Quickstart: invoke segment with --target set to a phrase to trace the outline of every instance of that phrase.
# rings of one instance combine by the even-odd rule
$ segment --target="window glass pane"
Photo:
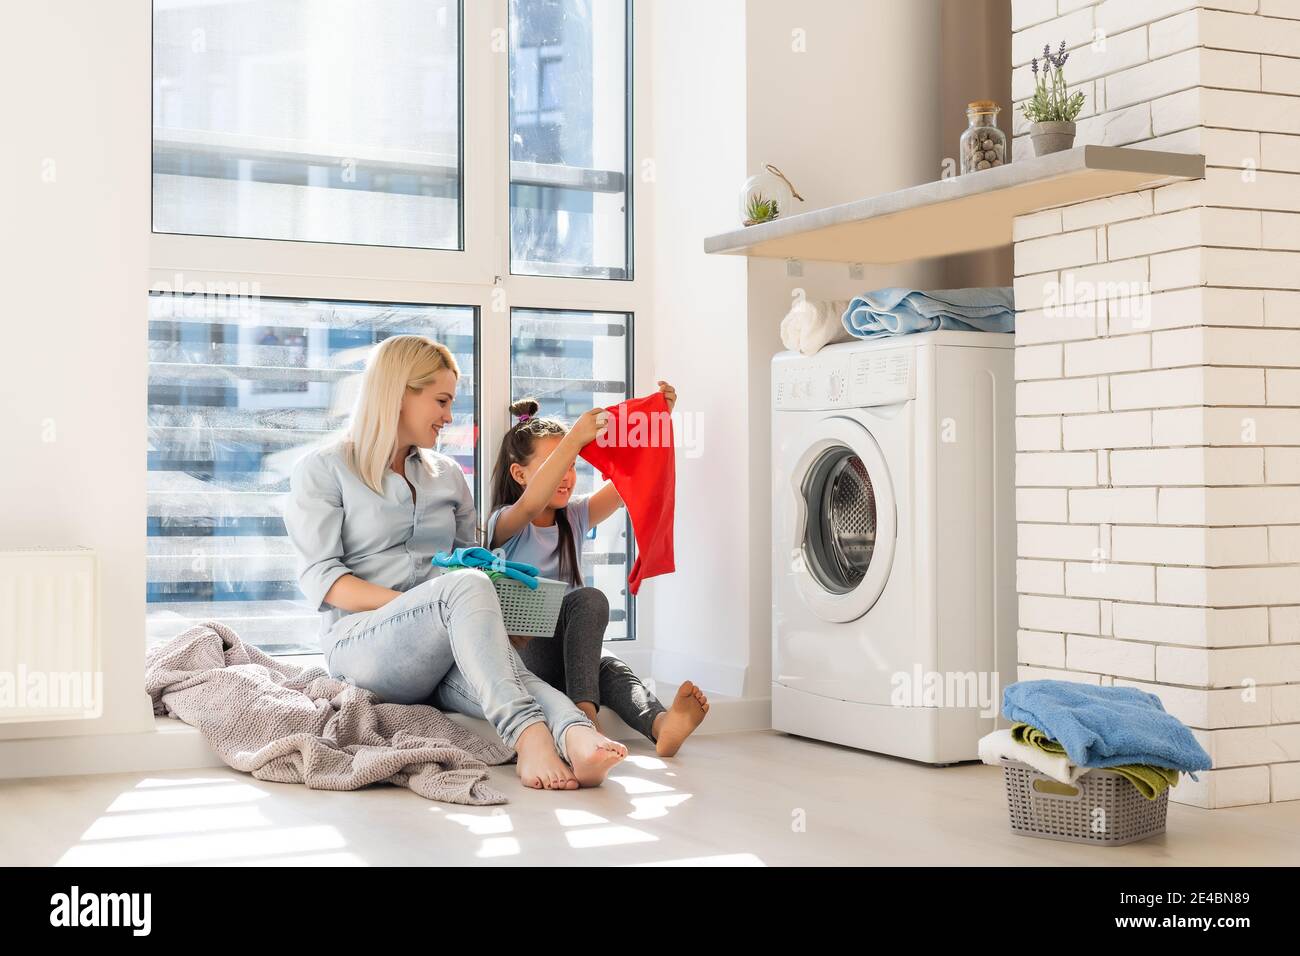
[[[149,325],[147,549],[147,627],[150,644],[170,638],[194,622],[213,619],[229,624],[245,639],[271,653],[318,653],[318,618],[296,587],[296,559],[282,520],[282,504],[292,466],[303,453],[338,434],[345,427],[365,361],[374,344],[394,334],[417,332],[449,346],[461,369],[452,426],[444,430],[440,450],[456,459],[476,488],[476,315],[472,308],[204,295],[151,294]]]
[[[555,311],[517,309],[512,311],[511,398],[535,397],[540,403],[539,415],[556,418],[568,425],[589,408],[613,405],[630,397],[631,316],[619,313]],[[611,619],[605,638],[611,640],[634,638],[627,578],[634,554],[630,523],[623,510],[595,527],[582,545],[582,561],[587,585],[600,588],[609,597]],[[578,458],[576,495],[596,492],[603,482],[590,464]]]
[[[461,248],[460,19],[459,0],[262,0],[154,0],[153,105],[153,213],[156,232],[445,249]]]
[[[510,0],[511,267],[513,273],[626,279],[631,277],[627,164],[629,119],[628,60],[629,0]]]

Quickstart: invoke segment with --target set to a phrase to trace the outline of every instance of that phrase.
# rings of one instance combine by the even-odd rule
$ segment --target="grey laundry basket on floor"
[[[1100,846],[1118,846],[1147,838],[1165,832],[1169,793],[1168,788],[1154,800],[1147,800],[1127,778],[1112,771],[1098,769],[1086,771],[1073,785],[1066,785],[1024,764],[1003,760],[1002,765],[1012,832],[1026,836]]]
[[[513,636],[554,637],[563,599],[567,590],[566,582],[538,577],[538,588],[534,590],[515,580],[503,577],[493,580],[507,634]],[[444,568],[434,564],[434,571],[441,574],[463,569],[459,568]]]

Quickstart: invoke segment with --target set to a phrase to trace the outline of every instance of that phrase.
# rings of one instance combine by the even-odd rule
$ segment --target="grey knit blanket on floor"
[[[372,692],[333,678],[321,667],[302,668],[278,661],[244,642],[229,628],[214,621],[195,626],[146,652],[146,686],[156,714],[174,717],[198,728],[225,764],[265,781],[303,784],[315,790],[353,790],[381,782],[407,787],[426,798],[456,804],[482,805],[506,803],[506,796],[488,784],[488,765],[506,764],[515,756],[499,742],[486,742],[431,706],[381,703]]]

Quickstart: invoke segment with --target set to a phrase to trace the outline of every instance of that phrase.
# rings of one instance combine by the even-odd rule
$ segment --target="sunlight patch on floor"
[[[521,851],[520,845],[517,839],[512,837],[493,837],[485,840],[475,854],[476,858],[495,858],[507,856],[518,855]]]
[[[565,827],[580,826],[595,824],[606,824],[610,822],[605,818],[584,810],[570,809],[556,809],[555,815],[560,825]]]
[[[633,765],[644,770],[665,770],[668,765],[663,759],[654,756],[631,754],[622,762],[626,765]]]
[[[121,794],[108,808],[107,812],[115,813],[141,810],[170,809],[248,802],[266,799],[270,794],[253,785],[227,780],[215,780],[205,786],[154,788],[142,791],[137,789]]]
[[[636,809],[627,816],[631,819],[640,820],[648,820],[667,816],[670,809],[683,803],[691,798],[692,794],[667,794],[661,795],[635,798],[631,801]]]
[[[58,861],[57,865],[80,866],[121,865],[127,863],[144,866],[217,861],[237,857],[264,858],[276,855],[339,849],[347,844],[335,827],[319,825],[291,827],[265,827],[253,830],[223,832],[218,834],[174,835],[160,839],[106,841],[93,844],[80,844],[69,849]]]
[[[627,794],[663,793],[670,792],[674,789],[669,786],[651,781],[640,777],[620,776],[610,775],[605,783],[622,787]]]
[[[297,855],[324,855],[332,858],[347,842],[335,827],[322,825],[278,826],[265,812],[266,803],[254,806],[255,802],[268,800],[271,794],[255,785],[227,778],[146,778],[135,783],[132,789],[114,795],[105,810],[88,825],[76,842],[59,857],[55,865],[175,865],[211,863],[242,859],[250,865],[262,860]]]
[[[272,822],[257,806],[235,806],[199,809],[141,811],[108,815],[97,818],[81,836],[82,841],[108,840],[221,830],[247,829],[262,826],[270,826]]]
[[[463,825],[472,835],[491,835],[513,832],[513,824],[508,813],[498,809],[486,814],[456,813],[448,813],[445,819]]]

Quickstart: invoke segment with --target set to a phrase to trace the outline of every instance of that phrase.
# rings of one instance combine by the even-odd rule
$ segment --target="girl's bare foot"
[[[601,784],[610,770],[627,756],[627,747],[606,737],[593,728],[584,724],[574,724],[565,733],[565,748],[576,779],[582,787],[595,787]]]
[[[674,756],[685,740],[702,722],[709,709],[707,697],[699,687],[688,680],[681,684],[668,711],[658,716],[652,729],[656,740],[656,753],[660,756]]]
[[[517,740],[515,748],[518,757],[516,771],[525,786],[538,789],[570,790],[579,787],[578,779],[557,752],[549,730],[543,721],[538,721],[525,728]]]
[[[591,702],[587,701],[580,701],[575,703],[581,712],[590,719],[598,732],[600,732],[600,726],[597,719],[598,711],[597,707]]]

